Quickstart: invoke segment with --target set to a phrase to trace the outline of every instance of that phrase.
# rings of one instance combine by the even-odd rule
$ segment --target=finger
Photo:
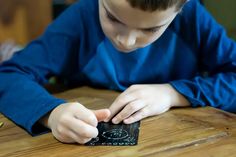
[[[71,122],[68,126],[69,128],[67,129],[71,130],[77,135],[81,137],[88,138],[92,138],[97,137],[98,133],[98,131],[96,127],[90,125],[85,122],[84,122],[81,120],[74,118],[72,120],[71,118]]]
[[[68,134],[69,137],[71,138],[70,141],[76,142],[80,144],[84,144],[91,140],[93,138],[87,138],[78,136],[77,134],[72,131],[69,131]]]
[[[100,122],[104,120],[109,117],[111,113],[109,109],[102,109],[98,110],[93,110],[94,113],[96,117],[98,122]]]
[[[60,132],[53,130],[52,129],[52,133],[55,138],[59,141],[63,143],[74,143],[75,141],[65,133]],[[68,130],[67,131],[68,133]]]
[[[109,109],[111,113],[110,116],[104,121],[106,122],[110,121],[114,116],[116,114],[120,111],[121,111],[122,107],[123,109],[124,107],[125,106],[136,99],[135,94],[129,93],[124,93],[126,94],[121,94],[112,104]]]
[[[130,124],[141,120],[142,119],[147,117],[148,116],[148,112],[146,108],[144,108],[139,111],[135,113],[127,119],[124,120],[125,125],[126,124]]]
[[[98,122],[96,117],[94,113],[93,112],[82,105],[78,103],[78,107],[74,108],[75,109],[74,116],[78,119],[79,119],[84,122],[86,122],[86,123],[95,127],[96,127]]]
[[[132,102],[125,106],[124,109],[113,118],[112,121],[114,124],[118,124],[119,123],[125,119],[126,119],[132,115],[134,113],[140,110],[144,107],[145,107],[145,103],[143,101],[139,100],[136,100]]]

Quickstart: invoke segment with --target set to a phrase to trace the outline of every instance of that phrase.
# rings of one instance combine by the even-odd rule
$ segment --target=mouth
[[[137,49],[132,48],[134,49],[128,49],[124,48],[116,47],[119,51],[128,53],[133,51]]]
[[[114,46],[117,50],[122,52],[129,53],[136,50],[138,48],[126,48],[119,44],[116,44],[114,41],[112,42]]]

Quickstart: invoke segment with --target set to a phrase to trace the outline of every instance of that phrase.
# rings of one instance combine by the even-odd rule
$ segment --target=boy
[[[210,105],[227,111],[236,112],[236,63],[236,44],[228,38],[223,30],[196,0],[189,1],[181,0],[80,0],[50,25],[44,35],[31,43],[22,51],[18,53],[9,61],[4,63],[0,68],[0,76],[1,80],[0,89],[0,111],[32,134],[39,134],[46,130],[41,124],[51,129],[54,136],[60,141],[66,143],[76,142],[82,144],[97,136],[98,132],[96,128],[98,121],[111,121],[116,124],[122,121],[129,124],[149,116],[157,115],[167,111],[172,107],[181,107],[192,105],[193,107]],[[59,76],[66,79],[69,85],[87,84],[124,91],[114,102],[109,109],[104,109],[92,111],[77,103],[68,103],[63,100],[57,99],[48,94],[40,85],[46,83],[48,78],[53,75]]]

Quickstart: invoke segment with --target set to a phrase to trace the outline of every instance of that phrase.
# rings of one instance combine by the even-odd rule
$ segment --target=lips
[[[127,49],[122,47],[118,47],[117,49],[123,52],[130,52],[134,50],[135,49]]]
[[[116,44],[114,41],[113,43],[114,47],[118,50],[122,52],[128,52],[126,53],[131,52],[137,49],[138,48],[126,48],[123,46],[119,44]]]

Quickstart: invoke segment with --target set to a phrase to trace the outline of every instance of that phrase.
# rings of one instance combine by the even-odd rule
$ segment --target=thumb
[[[98,110],[93,110],[94,113],[98,121],[99,122],[100,122],[108,118],[111,114],[110,110],[108,109],[102,109]]]

